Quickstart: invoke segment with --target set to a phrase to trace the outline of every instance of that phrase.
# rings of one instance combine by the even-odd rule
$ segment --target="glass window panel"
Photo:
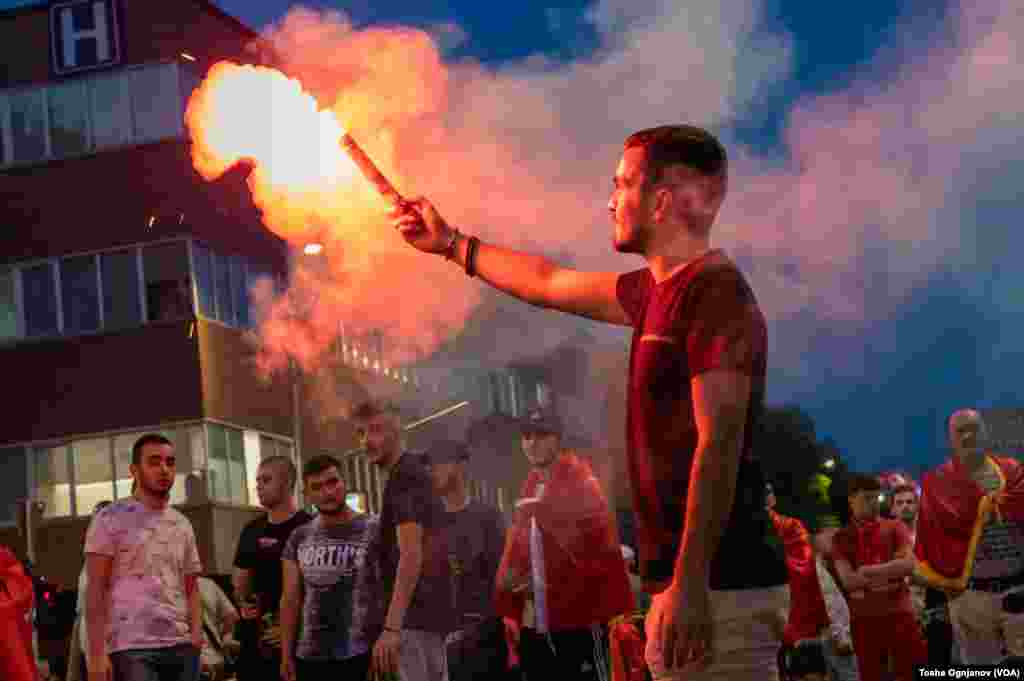
[[[96,258],[90,255],[64,259],[61,263],[60,270],[64,328],[64,334],[75,334],[94,331],[99,328],[99,296],[96,266]]]
[[[245,463],[243,431],[232,428],[227,428],[228,451],[230,464],[230,501],[240,504],[248,504]]]
[[[85,84],[81,80],[50,87],[47,97],[51,146],[51,154],[57,158],[85,152],[89,149],[88,112],[88,96]]]
[[[184,111],[192,94],[199,86],[202,80],[201,75],[195,67],[189,64],[179,63],[178,66],[182,96],[183,105],[182,110]]]
[[[27,466],[26,451],[24,447],[0,448],[0,524],[9,524],[17,522],[17,505],[19,501],[28,497],[27,482]]]
[[[18,320],[15,284],[16,270],[8,268],[0,271],[0,339],[17,337],[18,333]]]
[[[76,514],[80,516],[90,515],[96,504],[105,500],[113,500],[114,492],[114,479],[111,458],[111,438],[100,438],[99,439],[79,440],[72,443],[72,458],[75,469],[76,499]]]
[[[147,319],[151,322],[155,321],[178,320],[190,317],[192,308],[191,303],[190,270],[186,242],[173,242],[143,248],[143,266],[145,281]]]
[[[264,450],[263,443],[264,438],[257,432],[246,430],[244,435],[245,479],[248,498],[248,503],[254,505],[258,505],[258,496],[256,488],[256,473]]]
[[[128,144],[132,139],[133,130],[131,104],[130,73],[121,73],[111,76],[90,78],[92,131],[94,143],[97,148]]]
[[[27,162],[43,159],[46,153],[43,101],[43,89],[38,88],[11,94],[9,98],[11,128],[14,160],[18,162]]]
[[[67,457],[68,449],[65,445],[56,447],[35,449],[35,482],[36,486],[35,495],[37,500],[44,502],[43,517],[58,517],[71,515],[70,482]]]
[[[136,69],[131,72],[132,84],[132,98],[136,141],[153,141],[182,135],[183,111],[175,64],[164,64]]]
[[[49,262],[38,265],[21,270],[25,311],[26,335],[33,337],[57,334],[58,328],[56,290],[52,267]]]
[[[249,319],[248,308],[249,310],[246,270],[244,260],[238,256],[232,256],[230,259],[231,275],[231,284],[235,298],[235,303],[234,308],[236,315],[238,325],[244,327],[249,327]]]
[[[208,472],[209,496],[214,499],[225,501],[230,499],[230,483],[227,432],[226,428],[218,424],[207,424],[209,439],[208,462]]]
[[[125,251],[102,254],[101,259],[101,266],[103,286],[103,298],[104,324],[106,328],[123,328],[141,324],[142,316],[139,294],[139,279],[137,255],[135,249]]]
[[[176,504],[186,503],[187,497],[186,477],[194,470],[191,448],[193,441],[191,429],[186,427],[176,427],[169,429],[163,429],[158,432],[172,441],[176,458],[176,471],[175,480],[171,491],[170,504]]]
[[[198,242],[192,242],[192,253],[194,262],[196,283],[198,290],[198,301],[201,315],[210,319],[216,319],[215,295],[212,254],[209,248]]]
[[[139,435],[130,433],[114,436],[115,460],[115,491],[117,500],[131,496],[132,477],[130,471],[132,448]]]
[[[216,287],[216,295],[218,306],[218,315],[217,319],[225,323],[233,325],[236,323],[235,304],[235,297],[232,292],[230,264],[230,259],[226,256],[214,254],[215,267],[214,272]]]

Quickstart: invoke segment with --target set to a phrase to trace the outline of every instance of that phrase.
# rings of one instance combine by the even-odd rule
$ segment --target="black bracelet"
[[[474,236],[469,238],[467,249],[465,264],[465,272],[470,277],[476,277],[475,259],[480,240]]]

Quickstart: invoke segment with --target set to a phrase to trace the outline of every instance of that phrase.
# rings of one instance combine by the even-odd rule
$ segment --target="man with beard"
[[[303,469],[303,481],[307,498],[318,508],[318,515],[291,534],[282,554],[283,576],[283,594],[281,606],[282,644],[283,651],[281,675],[285,681],[316,681],[322,679],[365,679],[369,668],[370,643],[365,638],[364,618],[369,595],[357,592],[368,583],[361,579],[367,548],[376,530],[376,520],[366,515],[356,514],[345,504],[346,489],[339,462],[331,456],[321,455],[309,460]],[[303,623],[299,626],[300,609]]]
[[[132,449],[131,472],[136,490],[133,497],[115,502],[98,513],[88,528],[85,547],[88,574],[87,617],[89,656],[87,664],[91,681],[149,681],[196,681],[199,673],[199,654],[202,647],[201,605],[197,582],[201,567],[193,529],[188,519],[168,504],[175,477],[176,459],[172,442],[160,434],[148,434],[138,438]]]
[[[257,494],[261,506],[267,510],[267,514],[248,523],[241,533],[234,562],[232,582],[242,617],[239,641],[242,645],[238,668],[238,681],[278,681],[281,665],[279,609],[282,593],[282,575],[281,556],[285,545],[293,531],[310,520],[312,516],[298,508],[295,496],[297,474],[295,464],[286,456],[271,456],[261,461],[256,474]]]
[[[572,451],[562,448],[562,428],[553,413],[535,408],[522,420],[522,449],[532,468],[522,488],[515,521],[508,534],[497,580],[496,605],[498,613],[504,618],[510,641],[518,642],[520,666],[527,681],[557,678],[566,681],[597,681],[604,678],[608,663],[607,625],[616,617],[632,612],[634,603],[625,563],[605,496],[588,463]],[[528,599],[532,604],[533,622],[524,622],[524,612]]]
[[[399,673],[403,681],[445,681],[447,677],[444,637],[452,628],[451,587],[443,536],[444,509],[421,458],[403,451],[400,417],[394,407],[367,402],[357,407],[353,414],[356,430],[370,463],[378,467],[387,477],[382,497],[379,534],[369,553],[368,561],[380,577],[373,601],[384,608],[383,616],[375,612],[368,629],[374,642],[371,669],[377,675]]]
[[[496,615],[494,604],[494,583],[504,544],[505,528],[501,513],[497,509],[470,497],[467,484],[467,463],[470,457],[469,449],[460,442],[440,441],[430,447],[425,456],[435,489],[445,507],[444,530],[452,582],[452,607],[454,611],[454,631],[447,637],[446,654],[450,681],[469,681],[482,678],[495,678],[504,672],[507,664],[507,650],[502,622]]]
[[[997,664],[1006,656],[1024,655],[1024,577],[1024,466],[1014,459],[989,453],[985,449],[985,423],[975,409],[964,409],[953,413],[946,424],[952,455],[947,462],[924,477],[917,533],[915,575],[929,585],[952,593],[949,610],[961,662],[965,664]]]
[[[576,271],[540,257],[481,242],[450,227],[427,199],[412,199],[394,212],[394,225],[414,248],[456,261],[466,273],[531,304],[633,328],[627,408],[628,454],[642,576],[654,597],[647,621],[648,663],[658,677],[702,673],[765,681],[777,677],[775,661],[780,639],[772,614],[785,607],[787,573],[763,500],[763,473],[754,455],[753,437],[763,412],[766,387],[767,326],[753,292],[742,273],[722,251],[710,247],[710,231],[727,192],[727,152],[710,132],[684,124],[642,130],[626,138],[608,206],[614,223],[614,249],[644,257],[648,267],[628,273]]]

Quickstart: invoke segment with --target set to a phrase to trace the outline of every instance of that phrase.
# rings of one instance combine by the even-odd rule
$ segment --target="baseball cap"
[[[539,432],[553,434],[560,434],[562,431],[561,423],[551,411],[543,408],[538,407],[530,410],[527,413],[521,420],[520,425],[522,432]]]
[[[468,461],[470,457],[469,449],[463,443],[451,440],[442,440],[432,444],[423,455],[423,460],[426,465],[430,465],[448,463],[459,463]]]

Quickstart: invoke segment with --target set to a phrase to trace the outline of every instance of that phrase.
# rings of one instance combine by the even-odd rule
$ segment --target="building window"
[[[26,335],[32,337],[55,335],[60,331],[57,312],[56,287],[52,263],[44,263],[26,268],[21,270],[25,311]]]
[[[79,440],[72,443],[71,452],[74,469],[76,515],[82,516],[91,514],[94,507],[101,501],[115,499],[111,437],[96,439]]]
[[[12,268],[0,270],[0,340],[11,338],[15,338],[19,335],[17,294],[16,289],[16,271]]]
[[[189,318],[192,315],[190,273],[187,245],[184,241],[143,247],[143,267],[145,279],[145,292],[147,321],[169,321]]]
[[[90,108],[92,128],[92,139],[97,148],[120,146],[131,142],[133,129],[131,105],[131,92],[127,84],[126,74],[120,73],[112,76],[102,76],[89,79],[90,89]]]
[[[68,464],[68,448],[65,444],[60,446],[35,450],[35,498],[44,504],[43,509],[43,516],[47,518],[67,516],[72,515],[72,503],[70,489],[70,478]]]
[[[135,131],[135,139],[140,142],[153,141],[182,135],[183,112],[176,64],[161,64],[136,69],[130,72]]]
[[[232,290],[230,263],[230,258],[216,253],[213,260],[215,264],[214,272],[218,319],[224,323],[232,325],[236,324],[235,304],[236,300]]]
[[[249,327],[249,295],[245,261],[240,257],[233,255],[230,259],[230,278],[234,300],[234,308],[238,327]]]
[[[216,306],[213,255],[209,248],[198,242],[192,241],[192,253],[197,290],[199,313],[206,318],[217,319]]]
[[[25,447],[0,448],[0,526],[16,524],[19,503],[28,496],[27,491],[27,463]]]
[[[209,441],[208,463],[209,495],[215,499],[240,504],[248,504],[248,493],[246,476],[243,431],[218,424],[206,424]]]
[[[104,328],[116,329],[139,325],[143,321],[139,291],[139,276],[137,252],[133,249],[111,253],[106,253],[101,256],[101,263],[103,298],[103,310]]]
[[[63,311],[64,334],[76,334],[96,331],[100,326],[100,309],[96,257],[91,255],[65,259],[60,264],[61,296]]]
[[[41,160],[46,157],[46,136],[43,103],[43,89],[34,89],[11,94],[9,98],[13,162],[29,162]]]
[[[65,83],[48,89],[47,96],[51,149],[51,155],[59,158],[83,153],[90,149],[89,137],[88,98],[86,86],[83,81]]]

